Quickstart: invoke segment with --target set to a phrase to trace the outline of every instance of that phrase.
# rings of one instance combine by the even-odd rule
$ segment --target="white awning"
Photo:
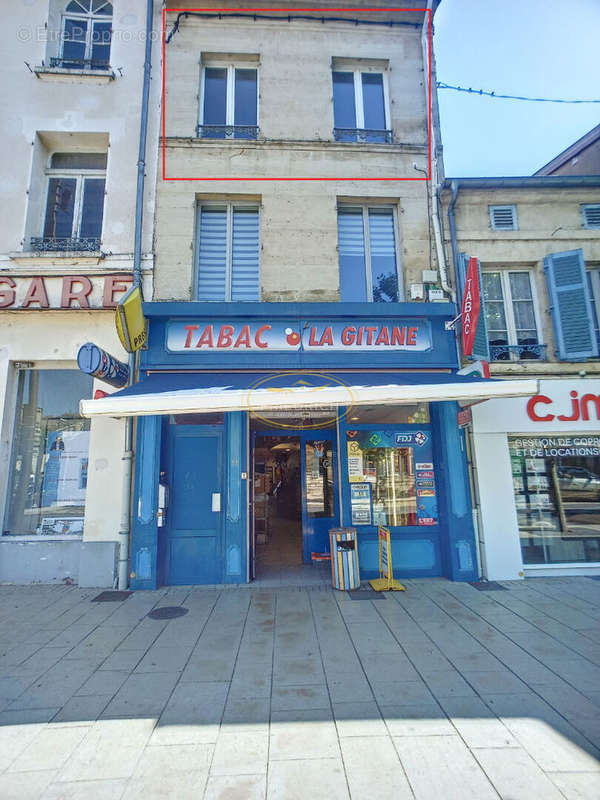
[[[153,373],[139,383],[101,399],[80,400],[80,413],[86,417],[106,416],[111,417],[241,411],[265,411],[285,409],[363,405],[391,405],[446,401],[478,402],[493,398],[531,396],[539,393],[539,381],[534,379],[512,380],[492,380],[446,373],[325,373],[307,371],[280,373]]]

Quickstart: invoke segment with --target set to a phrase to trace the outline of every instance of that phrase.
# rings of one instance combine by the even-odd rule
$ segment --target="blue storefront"
[[[457,391],[467,396],[475,382],[457,375],[456,335],[444,325],[456,315],[454,305],[444,303],[400,304],[268,304],[264,303],[210,304],[174,302],[144,304],[149,324],[149,345],[141,354],[138,384],[111,397],[137,418],[130,571],[131,588],[148,589],[162,585],[244,583],[254,578],[256,553],[270,537],[264,528],[267,506],[275,520],[292,512],[294,484],[298,484],[298,524],[301,529],[301,561],[309,564],[313,553],[327,552],[331,527],[353,526],[357,531],[362,579],[378,575],[378,525],[390,527],[396,577],[445,576],[453,580],[476,581],[478,571],[464,440],[457,423]]]

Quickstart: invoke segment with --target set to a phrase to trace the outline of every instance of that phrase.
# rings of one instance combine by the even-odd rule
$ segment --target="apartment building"
[[[3,521],[0,543],[0,581],[21,582],[79,582],[83,585],[113,585],[120,527],[128,509],[122,502],[125,420],[110,419],[86,420],[79,414],[79,401],[109,387],[78,370],[76,358],[80,346],[90,341],[127,363],[114,326],[114,306],[138,275],[149,298],[152,293],[152,229],[159,120],[160,80],[153,83],[149,102],[148,147],[151,157],[143,166],[145,181],[141,208],[146,220],[136,262],[135,231],[141,113],[147,31],[146,4],[135,0],[39,0],[35,2],[6,4],[2,12],[5,26],[2,101],[4,111],[0,187],[3,211],[0,225],[0,511]],[[156,57],[160,54],[159,30],[160,8],[155,2],[153,23]]]

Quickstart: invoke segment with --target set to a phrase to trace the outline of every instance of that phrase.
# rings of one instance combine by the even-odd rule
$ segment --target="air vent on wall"
[[[492,230],[517,230],[517,221],[516,206],[512,205],[495,205],[489,206],[490,224]]]
[[[600,228],[600,204],[581,204],[581,209],[583,220],[583,228]]]

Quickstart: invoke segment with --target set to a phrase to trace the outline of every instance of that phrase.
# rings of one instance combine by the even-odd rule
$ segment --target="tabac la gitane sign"
[[[472,355],[475,337],[480,310],[480,294],[478,260],[470,257],[466,277],[462,305],[462,333],[463,355],[468,356]]]

